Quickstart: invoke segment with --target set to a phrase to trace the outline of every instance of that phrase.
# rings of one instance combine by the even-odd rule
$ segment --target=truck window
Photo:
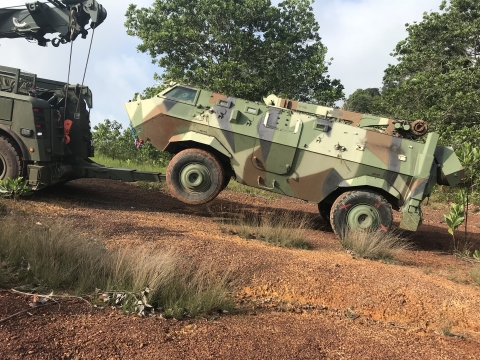
[[[165,97],[175,100],[178,100],[184,102],[190,103],[194,103],[196,98],[197,90],[183,87],[177,87],[165,94]]]

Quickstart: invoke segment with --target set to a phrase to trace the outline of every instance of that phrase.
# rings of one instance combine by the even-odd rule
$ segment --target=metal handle
[[[273,180],[272,183],[272,188],[270,188],[266,186],[261,184],[260,181],[262,179],[261,176],[258,176],[257,181],[258,187],[262,189],[269,190],[274,190],[275,188],[275,184],[277,183],[276,180]]]

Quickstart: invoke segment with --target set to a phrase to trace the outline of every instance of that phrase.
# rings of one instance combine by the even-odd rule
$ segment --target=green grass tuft
[[[386,233],[378,231],[348,231],[341,241],[343,247],[351,251],[359,257],[374,260],[380,260],[384,261],[393,260],[398,253],[411,247],[401,235],[393,230]]]

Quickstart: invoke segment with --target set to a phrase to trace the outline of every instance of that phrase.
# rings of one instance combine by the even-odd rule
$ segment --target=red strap
[[[64,134],[65,144],[69,144],[71,139],[70,139],[69,135],[71,128],[73,124],[73,121],[67,119],[67,120],[64,121]]]

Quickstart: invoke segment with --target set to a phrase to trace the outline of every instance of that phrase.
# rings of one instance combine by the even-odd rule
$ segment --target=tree
[[[382,99],[380,90],[377,88],[368,88],[366,89],[358,89],[348,97],[343,106],[344,111],[345,110],[362,113],[381,115],[384,113],[381,102]]]
[[[165,166],[171,158],[171,155],[156,148],[148,141],[144,142],[141,148],[137,148],[130,128],[123,129],[122,125],[115,120],[113,121],[107,119],[103,122],[94,126],[93,136],[95,148],[97,154],[103,156],[122,161],[130,161],[139,164],[145,164]]]
[[[118,151],[117,140],[121,134],[122,126],[117,120],[111,121],[107,118],[104,122],[94,126],[93,128],[94,132],[92,134],[95,148],[97,153],[114,159],[118,158]]]
[[[312,101],[331,105],[343,97],[343,87],[339,80],[333,80],[327,75],[328,67],[325,60],[327,49],[322,43],[318,32],[319,26],[314,17],[311,0],[285,0],[276,7],[268,0],[156,0],[151,8],[138,8],[133,3],[128,7],[126,25],[128,35],[139,37],[143,41],[138,47],[139,51],[150,54],[152,60],[165,70],[157,79],[174,81],[256,101],[271,93],[303,101]]]
[[[428,121],[435,129],[442,131],[447,125],[455,129],[480,123],[480,0],[451,0],[448,4],[445,0],[441,3],[439,12],[424,13],[422,22],[405,25],[409,36],[404,40],[398,43],[392,55],[398,60],[398,64],[389,66],[385,72],[383,98],[388,110],[393,116],[410,120],[421,118]]]

